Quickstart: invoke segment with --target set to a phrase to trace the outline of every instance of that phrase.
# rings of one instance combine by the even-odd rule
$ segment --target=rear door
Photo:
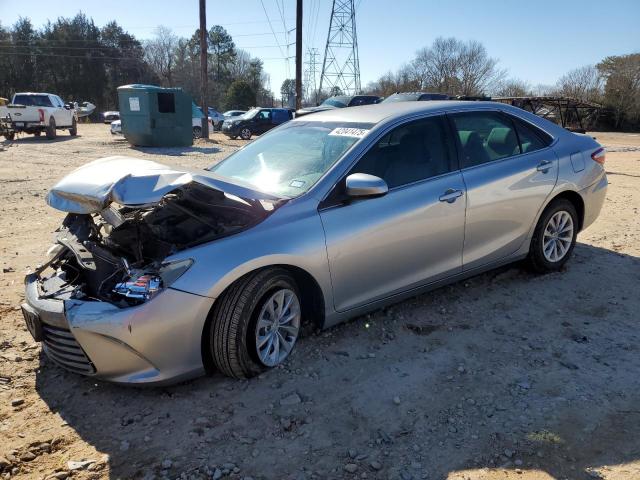
[[[272,114],[271,109],[261,109],[255,117],[255,133],[260,134],[264,133],[269,130],[272,126],[271,121]]]
[[[463,264],[465,270],[498,260],[516,252],[522,245],[540,209],[556,183],[558,172],[558,161],[554,151],[549,146],[551,138],[532,125],[501,112],[479,111],[449,114],[458,138],[462,174],[467,191],[467,204]]]
[[[340,194],[345,182],[339,183],[326,201],[321,204],[320,213],[325,232],[335,309],[343,311],[461,272],[465,214],[464,182],[455,162],[454,145],[444,117],[429,117],[399,126],[383,137],[362,157],[349,173],[367,173],[383,178],[390,189],[386,195],[376,198],[348,201]]]

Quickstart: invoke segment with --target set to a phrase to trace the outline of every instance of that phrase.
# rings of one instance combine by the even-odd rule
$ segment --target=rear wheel
[[[55,121],[53,117],[51,117],[49,121],[49,124],[46,130],[46,135],[47,139],[55,139],[56,137],[56,125]]]
[[[246,127],[243,127],[240,133],[240,137],[244,140],[250,140],[252,133],[250,129]]]
[[[71,127],[69,130],[70,135],[72,136],[76,136],[77,134],[77,123],[75,118],[73,118]]]
[[[15,132],[13,132],[5,134],[5,138],[10,141],[13,141],[15,138]]]
[[[249,378],[284,362],[294,347],[300,331],[301,315],[300,293],[294,279],[286,270],[279,268],[269,268],[247,275],[231,285],[217,301],[213,310],[208,336],[208,343],[213,363],[225,375],[237,378]]]
[[[193,137],[194,139],[203,137],[202,136],[202,128],[199,126],[194,126],[193,129]]]
[[[574,205],[566,199],[557,199],[548,206],[543,213],[536,227],[531,243],[528,261],[533,270],[542,273],[557,271],[565,264],[570,257],[574,249],[578,230],[578,217]]]

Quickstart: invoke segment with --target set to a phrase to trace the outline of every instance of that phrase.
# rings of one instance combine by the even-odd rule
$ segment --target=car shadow
[[[263,478],[347,478],[356,478],[342,467],[349,463],[372,478],[482,479],[482,473],[498,468],[517,473],[543,471],[555,479],[600,478],[600,468],[640,461],[640,346],[637,322],[640,258],[579,243],[564,271],[543,276],[534,275],[516,265],[504,267],[399,303],[301,340],[288,364],[248,381],[231,380],[216,374],[171,387],[142,389],[118,386],[68,373],[43,358],[36,376],[36,388],[44,402],[86,442],[106,454],[110,478],[131,478],[187,472],[214,472],[216,467]]]
[[[194,153],[211,154],[219,153],[222,149],[216,146],[207,146],[193,145],[186,147],[150,147],[130,146],[131,149],[150,154],[174,156],[182,156]]]
[[[58,132],[56,138],[52,139],[47,139],[46,135],[42,134],[41,136],[27,135],[17,137],[11,141],[5,141],[5,143],[27,144],[48,143],[54,143],[65,142],[77,138],[81,138],[81,133],[74,136],[69,135],[66,131]]]

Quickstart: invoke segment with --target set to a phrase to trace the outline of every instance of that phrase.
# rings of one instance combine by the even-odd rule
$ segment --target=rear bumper
[[[40,297],[37,276],[32,274],[26,278],[26,303],[25,308],[35,313],[41,321],[43,350],[52,361],[71,371],[116,383],[153,385],[172,383],[204,373],[201,351],[201,342],[205,321],[213,303],[212,299],[168,288],[146,303],[131,308],[121,308],[106,302],[69,299],[47,299]]]
[[[606,175],[603,171],[601,178],[589,187],[586,188],[579,192],[584,202],[584,216],[582,230],[588,228],[598,217],[602,209],[606,197],[606,193],[608,185],[608,180]]]

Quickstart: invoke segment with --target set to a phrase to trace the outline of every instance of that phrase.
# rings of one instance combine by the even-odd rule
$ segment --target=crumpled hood
[[[237,184],[231,183],[207,170],[193,171],[166,166],[152,161],[123,156],[113,156],[91,162],[75,170],[58,182],[47,194],[47,204],[56,209],[67,212],[80,214],[99,213],[112,202],[129,207],[139,207],[158,203],[163,196],[181,186],[195,182],[243,199],[275,201],[280,198]]]

